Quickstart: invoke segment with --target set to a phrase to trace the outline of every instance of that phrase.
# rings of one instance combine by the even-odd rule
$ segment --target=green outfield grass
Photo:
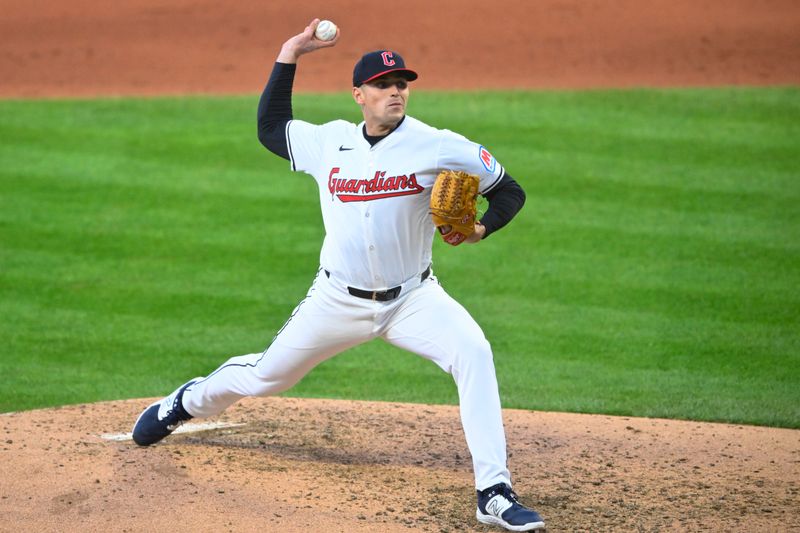
[[[528,203],[512,225],[478,245],[453,248],[435,244],[435,270],[445,287],[473,313],[492,343],[505,407],[652,416],[800,427],[800,90],[794,88],[412,94],[410,113],[437,126],[453,129],[487,146],[527,191]],[[256,96],[230,98],[110,99],[91,101],[2,101],[0,112],[0,412],[90,401],[165,395],[188,378],[207,373],[230,356],[262,351],[307,289],[315,273],[323,233],[314,182],[262,148],[255,137]],[[286,395],[442,403],[458,401],[451,379],[432,364],[376,340],[321,365]],[[358,111],[347,94],[296,96],[295,115],[315,123],[341,117],[359,121]]]

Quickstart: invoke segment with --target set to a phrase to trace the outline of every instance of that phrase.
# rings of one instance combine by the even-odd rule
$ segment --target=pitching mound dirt
[[[0,531],[343,531],[492,531],[476,522],[472,470],[456,407],[388,403],[270,398],[244,400],[211,422],[233,424],[225,428],[173,435],[155,446],[142,449],[123,437],[147,401],[112,402],[1,415],[3,476],[0,480]],[[520,497],[543,514],[551,531],[787,531],[800,529],[800,431],[676,421],[506,410],[504,414],[509,443],[510,463]]]

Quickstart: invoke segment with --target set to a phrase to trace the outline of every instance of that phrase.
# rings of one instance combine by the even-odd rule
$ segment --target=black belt
[[[383,302],[392,300],[397,298],[401,292],[402,286],[398,286],[393,288],[382,291],[370,291],[348,286],[347,289],[350,294],[357,297],[370,300]],[[420,275],[420,281],[427,279],[430,274],[431,269],[430,266]],[[330,277],[330,271],[324,270],[327,277]]]

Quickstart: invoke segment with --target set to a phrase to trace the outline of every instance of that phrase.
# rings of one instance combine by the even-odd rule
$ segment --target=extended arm
[[[289,160],[289,153],[285,133],[286,124],[293,118],[291,102],[292,90],[297,61],[300,56],[318,49],[335,45],[339,38],[339,31],[334,39],[330,41],[320,41],[314,37],[314,31],[319,23],[319,19],[313,19],[303,32],[291,38],[284,43],[278,56],[271,75],[259,102],[257,117],[259,141],[268,149],[277,155]]]

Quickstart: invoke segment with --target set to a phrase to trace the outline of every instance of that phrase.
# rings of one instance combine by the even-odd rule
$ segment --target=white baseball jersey
[[[443,169],[462,170],[480,177],[480,194],[488,193],[502,178],[503,168],[485,148],[454,132],[434,128],[407,115],[395,131],[373,146],[363,137],[363,123],[356,125],[340,119],[320,126],[294,119],[287,124],[286,133],[292,170],[306,172],[314,177],[319,187],[321,208],[326,234],[320,257],[320,264],[334,276],[347,285],[370,290],[380,290],[397,286],[423,272],[431,263],[431,250],[435,229],[429,212],[430,192],[437,174]]]

